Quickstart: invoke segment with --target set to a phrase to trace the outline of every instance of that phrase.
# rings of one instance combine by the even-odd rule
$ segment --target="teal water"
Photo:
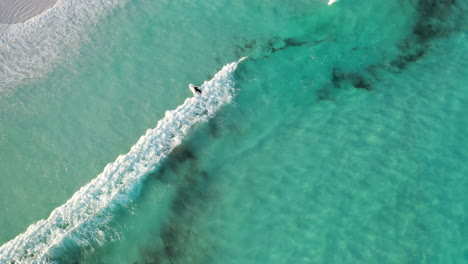
[[[272,2],[268,4],[252,1],[219,1],[215,3],[171,2],[141,0],[116,3],[112,10],[80,13],[87,5],[65,14],[81,18],[52,39],[57,58],[36,52],[33,57],[45,63],[41,70],[31,67],[14,72],[12,51],[2,52],[1,76],[6,76],[1,100],[0,187],[0,229],[0,263],[416,263],[468,263],[467,191],[468,153],[464,137],[468,129],[465,111],[468,101],[467,84],[466,3],[462,1],[396,1],[389,3],[343,0],[329,7],[322,1]],[[150,165],[139,174],[125,161],[115,172],[104,166],[129,150],[147,129],[154,128],[166,110],[174,109],[190,96],[187,84],[208,81],[225,65],[248,55],[234,73],[235,97],[208,120],[187,125],[192,128],[180,138],[180,144],[163,161],[151,160],[160,154],[140,151]],[[94,185],[93,179],[103,171],[109,175],[109,185]],[[51,216],[59,216],[34,225],[62,204],[66,205]],[[16,47],[11,37],[3,34],[5,47]],[[150,146],[161,138],[157,134],[145,136]],[[16,51],[33,55],[34,48],[24,46]],[[84,208],[84,218],[67,208]],[[228,89],[229,85],[222,82],[215,89]],[[180,120],[193,120],[192,115],[183,114]]]

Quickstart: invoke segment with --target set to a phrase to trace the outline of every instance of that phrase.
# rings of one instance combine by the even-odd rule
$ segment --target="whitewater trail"
[[[245,59],[245,57],[238,61],[226,65],[210,80],[205,82],[201,87],[203,94],[186,99],[184,103],[172,111],[167,111],[164,118],[160,120],[154,129],[149,129],[125,155],[120,155],[114,162],[107,165],[101,174],[79,190],[63,205],[53,210],[48,219],[39,221],[31,226],[23,233],[0,247],[0,263],[53,263],[54,256],[53,251],[66,244],[85,245],[93,241],[102,242],[104,235],[102,230],[112,217],[113,213],[123,206],[129,206],[134,198],[138,197],[145,177],[159,167],[161,162],[176,146],[180,144],[193,125],[207,121],[221,106],[230,102],[234,94],[234,85],[233,74],[239,62]]]

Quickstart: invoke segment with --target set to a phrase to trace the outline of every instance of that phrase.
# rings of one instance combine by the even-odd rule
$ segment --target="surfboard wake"
[[[130,150],[127,154],[121,155],[113,162],[108,164],[98,176],[78,191],[63,205],[54,209],[48,218],[31,225],[26,231],[0,247],[0,263],[54,263],[54,252],[66,245],[85,245],[93,241],[102,242],[104,235],[102,230],[112,217],[112,213],[117,211],[119,207],[131,205],[133,199],[139,195],[143,181],[148,174],[154,171],[175,147],[180,144],[191,128],[195,124],[207,121],[223,105],[231,102],[234,94],[234,85],[233,74],[239,62],[245,59],[245,57],[238,61],[225,65],[211,80],[207,81],[200,87],[204,92],[198,96],[189,98],[181,105],[174,110],[166,112],[165,117],[159,121],[156,127],[147,131]]]

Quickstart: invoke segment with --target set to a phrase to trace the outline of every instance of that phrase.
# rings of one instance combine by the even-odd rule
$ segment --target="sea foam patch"
[[[234,93],[234,85],[233,74],[240,60],[226,65],[210,80],[206,82],[200,87],[203,93],[193,97],[186,99],[184,103],[172,111],[167,111],[164,118],[160,120],[154,129],[149,129],[125,155],[120,155],[114,162],[107,165],[101,174],[79,190],[64,204],[54,210],[46,220],[42,220],[28,227],[26,231],[0,247],[0,263],[54,263],[54,255],[63,247],[74,245],[82,246],[92,242],[102,242],[103,236],[103,229],[118,208],[130,205],[133,199],[138,196],[144,179],[148,174],[157,169],[161,162],[176,146],[180,144],[192,126],[198,123],[207,121],[223,105],[232,101]]]
[[[85,29],[96,23],[113,9],[118,6],[125,4],[128,0],[58,0],[54,6],[43,13],[30,19],[23,23],[8,25],[0,25],[0,92],[5,92],[12,89],[21,81],[27,79],[42,76],[50,70],[52,65],[75,49],[82,40],[86,38]]]

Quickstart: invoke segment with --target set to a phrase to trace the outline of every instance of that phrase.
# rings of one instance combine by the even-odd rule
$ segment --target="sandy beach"
[[[40,14],[45,11],[51,7],[55,4],[57,0],[2,0],[0,3],[0,24],[10,24],[21,23],[26,21],[31,18]]]

